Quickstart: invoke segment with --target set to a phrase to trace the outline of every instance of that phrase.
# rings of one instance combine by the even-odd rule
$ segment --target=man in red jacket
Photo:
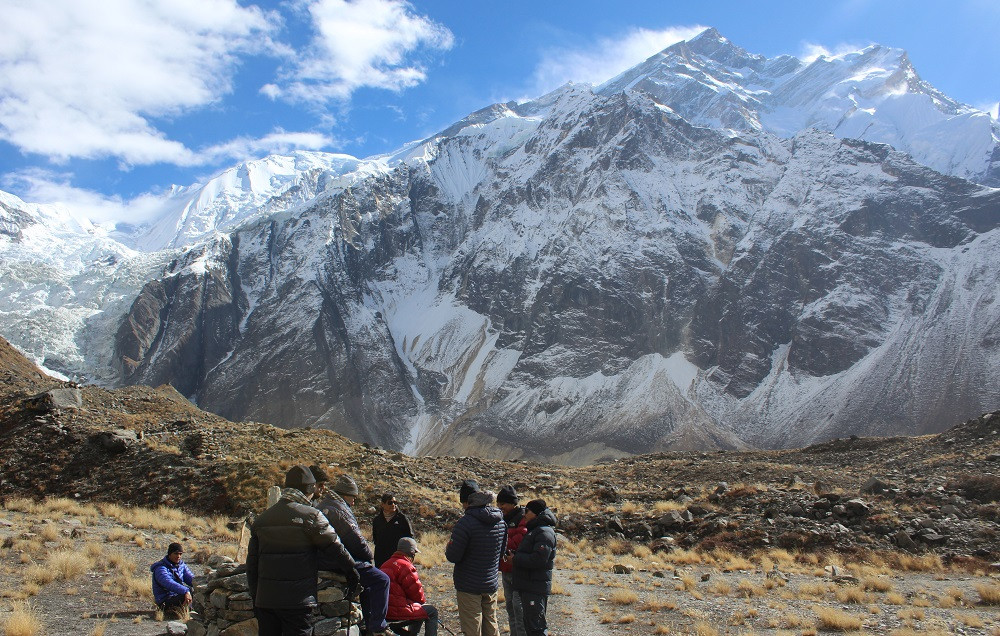
[[[502,487],[497,497],[498,506],[504,514],[504,520],[507,526],[507,541],[506,550],[499,566],[505,599],[505,603],[511,636],[526,636],[522,610],[519,596],[515,594],[512,585],[513,556],[527,532],[525,514],[525,508],[518,505],[519,498],[513,486],[509,485]]]
[[[379,568],[388,576],[390,583],[387,617],[388,621],[425,621],[425,636],[436,636],[438,612],[434,606],[426,604],[425,593],[413,562],[415,554],[419,552],[416,541],[410,537],[404,537],[398,540],[397,551]],[[419,626],[412,634],[419,634]]]

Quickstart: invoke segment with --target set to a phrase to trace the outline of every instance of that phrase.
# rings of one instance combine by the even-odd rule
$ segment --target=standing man
[[[316,605],[318,564],[322,560],[325,569],[337,569],[345,574],[351,587],[356,587],[358,580],[353,560],[324,516],[309,504],[317,482],[308,467],[296,464],[287,472],[280,499],[255,519],[252,526],[247,559],[247,577],[249,592],[252,598],[260,636],[307,636],[313,632],[308,616]]]
[[[356,563],[356,569],[363,589],[360,600],[369,636],[376,636],[386,634],[387,626],[386,617],[389,593],[389,577],[372,564],[373,554],[357,523],[352,507],[359,492],[356,482],[349,476],[345,474],[339,477],[332,489],[317,505],[322,514],[326,516]]]
[[[181,560],[183,549],[180,543],[170,543],[165,557],[150,566],[152,577],[152,589],[155,603],[164,614],[167,619],[181,617],[185,609],[192,603],[191,589],[193,582],[193,574],[189,567]]]
[[[426,603],[426,596],[414,564],[415,554],[419,552],[416,541],[411,537],[402,537],[397,544],[397,551],[380,567],[390,579],[390,589],[388,619],[394,621],[423,621],[425,625],[425,636],[437,636],[438,611],[435,607]],[[417,629],[411,633],[416,634],[419,630],[419,625]]]
[[[525,507],[525,513],[527,532],[514,555],[513,562],[513,589],[520,598],[527,636],[544,636],[548,634],[545,615],[548,597],[551,592],[552,573],[556,553],[555,516],[542,499],[537,499],[528,502]]]
[[[446,548],[446,560],[455,564],[453,578],[456,591],[459,616],[462,631],[467,636],[499,636],[499,627],[497,619],[497,592],[499,585],[499,565],[506,541],[506,530],[501,511],[493,506],[493,492],[479,492],[478,485],[474,480],[465,480],[460,486],[459,496],[465,510],[464,516],[456,523]]]
[[[411,528],[407,518],[399,510],[395,492],[382,494],[381,501],[381,511],[372,518],[372,532],[374,547],[374,565],[379,568],[392,556],[397,547],[400,538],[413,536]]]
[[[511,636],[526,636],[521,605],[519,596],[514,593],[512,585],[513,556],[527,532],[525,514],[525,508],[517,505],[519,498],[513,486],[508,485],[501,488],[497,498],[498,506],[504,514],[504,519],[507,529],[507,537],[506,550],[500,564],[500,570],[505,599],[505,606],[508,617],[508,622]]]

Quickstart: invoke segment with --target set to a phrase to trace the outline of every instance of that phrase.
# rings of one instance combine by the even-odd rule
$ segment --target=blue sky
[[[535,97],[570,80],[598,83],[704,27],[713,26],[734,43],[755,54],[804,56],[855,50],[874,43],[905,49],[921,77],[957,100],[997,114],[1000,85],[1000,4],[994,0],[853,0],[838,2],[680,2],[676,1],[578,2],[341,0],[4,0],[0,5],[0,23],[13,26],[0,41],[0,188],[33,202],[63,202],[96,218],[133,219],[151,207],[139,204],[175,184],[192,184],[244,159],[301,148],[365,156],[386,152],[436,131],[492,102]]]

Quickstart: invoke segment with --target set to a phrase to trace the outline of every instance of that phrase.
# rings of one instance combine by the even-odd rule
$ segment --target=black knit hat
[[[167,557],[174,553],[183,553],[183,546],[179,543],[174,542],[169,544],[167,552]]]
[[[517,504],[519,498],[513,486],[509,485],[505,485],[500,490],[496,498],[497,503],[502,503]]]
[[[307,486],[316,484],[316,479],[313,474],[307,466],[300,464],[292,467],[287,473],[285,479],[285,487],[296,488],[304,492]]]
[[[536,515],[540,515],[547,507],[546,502],[542,499],[537,499],[528,502],[525,506],[526,509],[531,511]]]
[[[459,485],[459,499],[461,503],[467,502],[470,494],[479,491],[479,486],[476,480],[467,479],[462,481]]]
[[[313,464],[309,468],[310,472],[312,473],[317,483],[329,482],[330,478],[328,474],[318,465]]]

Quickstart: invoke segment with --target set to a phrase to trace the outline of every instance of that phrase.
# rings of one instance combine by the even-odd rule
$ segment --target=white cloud
[[[169,138],[149,120],[154,117],[177,115],[215,102],[231,89],[231,74],[241,53],[263,50],[271,44],[269,36],[276,18],[255,7],[241,7],[236,0],[104,0],[95,3],[76,0],[6,0],[0,4],[0,23],[9,25],[0,41],[0,137],[26,152],[41,154],[53,159],[115,157],[132,164],[166,162],[189,166],[200,159],[182,143]]]
[[[316,35],[305,52],[299,53],[280,82],[267,85],[260,90],[269,97],[322,104],[331,100],[346,100],[359,87],[372,87],[398,91],[418,84],[426,78],[425,68],[414,57],[418,51],[427,49],[448,50],[454,43],[453,35],[447,28],[413,11],[413,7],[403,0],[305,0],[301,3],[307,8]]]
[[[326,135],[313,132],[287,132],[279,129],[259,139],[243,137],[203,149],[199,153],[206,163],[226,159],[243,160],[263,154],[286,154],[297,149],[317,150],[334,145],[336,140]]]
[[[991,103],[988,103],[978,106],[979,109],[990,114],[994,119],[1000,119],[1000,102],[995,102]]]
[[[124,220],[133,223],[140,223],[158,218],[166,208],[167,198],[162,195],[147,193],[128,200],[115,196],[108,196],[92,191],[72,186],[70,182],[72,175],[40,169],[27,169],[16,173],[5,175],[3,179],[3,187],[17,190],[23,199],[36,203],[60,205],[75,218],[86,219],[95,224],[116,223]]]
[[[552,49],[545,52],[544,58],[536,68],[534,75],[536,92],[540,94],[551,90],[569,81],[596,84],[602,83],[675,43],[690,39],[705,30],[704,26],[672,27],[661,30],[634,28],[618,38],[601,38],[593,46],[582,49]]]
[[[819,44],[805,42],[802,46],[802,50],[798,56],[806,65],[810,64],[820,57],[835,57],[851,53],[855,53],[863,49],[869,45],[862,45],[846,43],[840,43],[831,49]]]

